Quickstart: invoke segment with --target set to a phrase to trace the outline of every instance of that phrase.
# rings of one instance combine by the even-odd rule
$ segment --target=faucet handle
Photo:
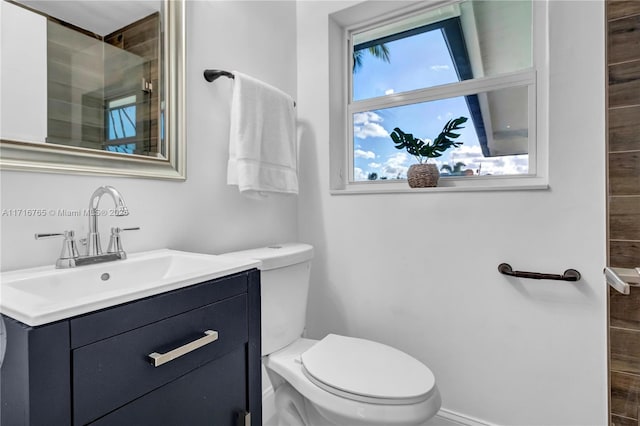
[[[48,239],[63,236],[67,239],[67,236],[73,237],[74,235],[74,231],[65,231],[61,233],[37,233],[35,234],[35,238],[36,240],[43,239]]]
[[[73,230],[69,230],[62,233],[35,233],[35,240],[59,237],[64,237],[62,249],[59,257],[56,263],[57,268],[62,268],[74,266],[74,259],[78,258],[79,255],[74,238],[75,234]]]
[[[129,228],[115,228],[118,229],[122,232],[123,231],[125,231],[139,230],[142,228],[138,227],[131,227]],[[112,231],[113,233],[113,229],[112,227]]]
[[[116,253],[120,254],[121,258],[124,259],[126,258],[126,254],[123,249],[122,245],[121,236],[121,232],[127,231],[140,230],[140,227],[123,228],[115,227],[111,227],[111,233],[110,240],[108,248],[107,253]]]

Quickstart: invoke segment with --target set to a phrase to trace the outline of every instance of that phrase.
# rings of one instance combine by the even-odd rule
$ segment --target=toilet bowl
[[[266,357],[264,362],[268,370],[278,375],[298,393],[303,397],[304,406],[291,390],[281,393],[282,385],[276,387],[276,406],[280,408],[293,405],[310,426],[331,425],[365,426],[384,425],[421,425],[436,414],[441,404],[441,398],[432,373],[427,367],[402,352],[375,342],[331,334],[319,341],[301,338],[284,348]],[[354,368],[358,359],[362,361],[358,368]]]
[[[386,426],[423,425],[439,411],[441,400],[434,376],[427,366],[404,352],[383,344],[364,339],[330,334],[320,340],[301,338],[305,323],[310,265],[314,249],[309,245],[292,243],[231,253],[226,255],[261,260],[262,355],[264,364],[274,387],[276,411],[279,426],[326,426],[330,425],[353,426]]]

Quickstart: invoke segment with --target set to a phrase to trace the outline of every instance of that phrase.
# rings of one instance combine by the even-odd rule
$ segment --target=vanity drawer
[[[127,425],[144,426],[182,425],[189,426],[237,426],[237,417],[246,411],[246,388],[247,378],[245,369],[246,357],[245,348],[240,348],[181,377],[143,396],[97,420],[91,426],[123,426]]]
[[[242,273],[210,281],[161,294],[77,317],[70,320],[71,348],[76,348],[93,343],[160,320],[175,315],[240,294],[245,294],[247,290],[247,273]]]
[[[183,313],[76,349],[72,351],[73,377],[73,402],[74,424],[86,424],[167,383],[203,365],[245,345],[248,341],[247,294],[242,294]],[[157,367],[153,366],[148,355],[152,353],[166,353],[202,338],[206,330],[218,331],[218,339]]]

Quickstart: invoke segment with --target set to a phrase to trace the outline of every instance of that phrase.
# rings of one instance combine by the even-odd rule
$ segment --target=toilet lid
[[[435,385],[435,379],[431,371],[419,361],[398,349],[379,343],[367,340],[330,334],[300,355],[304,373],[313,383],[330,392],[348,398],[368,402],[392,404],[407,404],[421,402],[428,398]]]

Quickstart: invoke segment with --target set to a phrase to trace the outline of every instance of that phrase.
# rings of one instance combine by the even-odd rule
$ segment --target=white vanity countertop
[[[56,269],[54,265],[6,272],[0,274],[0,313],[32,326],[41,325],[170,291],[255,268],[259,268],[261,261],[215,255],[201,254],[165,249],[130,254],[126,260],[122,260],[67,269]]]

